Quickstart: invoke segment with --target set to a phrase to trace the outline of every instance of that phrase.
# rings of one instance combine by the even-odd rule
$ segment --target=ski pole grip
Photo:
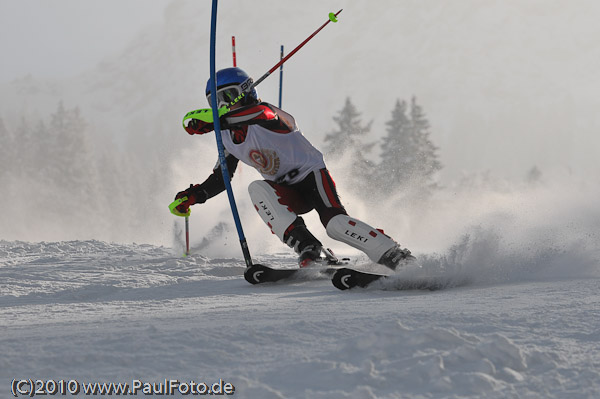
[[[183,202],[188,200],[188,196],[184,196],[184,197],[177,199],[174,201],[169,205],[169,209],[171,213],[177,216],[183,217],[187,217],[191,215],[191,211],[188,207],[188,212],[184,214],[184,213],[179,212],[176,208],[183,203]]]
[[[206,123],[212,123],[214,122],[212,109],[209,108],[205,109],[200,109],[188,112],[184,117],[182,122],[185,129],[186,125],[186,121],[191,120],[189,119],[194,119],[202,121]],[[226,106],[224,106],[219,109],[218,114],[219,112],[219,118],[228,112],[229,112],[229,108]]]

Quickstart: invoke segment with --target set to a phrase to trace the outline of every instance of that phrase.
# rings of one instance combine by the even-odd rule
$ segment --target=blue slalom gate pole
[[[281,110],[282,104],[282,92],[283,72],[283,62],[280,67],[280,72],[279,91],[279,101],[278,106]],[[284,46],[282,45],[281,44],[280,60],[283,60],[284,52]]]
[[[212,95],[211,98],[211,105],[214,117],[214,129],[217,145],[220,165],[230,204],[233,216],[236,226],[241,246],[247,268],[252,266],[252,261],[242,226],[234,196],[230,181],[230,177],[225,156],[223,143],[222,140],[217,100],[216,69],[216,35],[217,13],[218,0],[213,0],[212,5],[210,48],[210,86]]]

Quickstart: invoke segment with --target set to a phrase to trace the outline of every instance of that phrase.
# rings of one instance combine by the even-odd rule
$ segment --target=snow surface
[[[8,398],[12,378],[76,379],[82,382],[131,382],[132,378],[152,383],[172,379],[214,382],[221,379],[234,385],[236,398],[598,398],[600,394],[599,261],[581,247],[546,256],[513,258],[503,264],[489,247],[494,240],[481,235],[476,241],[467,237],[444,256],[420,254],[423,274],[431,273],[447,282],[448,288],[438,291],[395,291],[391,286],[340,292],[327,279],[253,286],[243,280],[244,263],[238,259],[211,259],[197,254],[184,259],[178,250],[150,245],[109,243],[97,241],[40,242],[0,241],[0,397]],[[291,267],[295,260],[288,254],[271,254],[254,260],[278,267]],[[482,251],[494,267],[480,267]],[[547,267],[555,258],[562,267]],[[408,268],[400,276],[416,272]]]
[[[204,178],[217,159],[213,139],[198,140],[184,133],[179,125],[184,112],[204,106],[203,89],[208,73],[209,8],[193,0],[174,0],[165,10],[163,22],[144,29],[132,42],[125,37],[97,67],[73,78],[46,79],[34,74],[0,84],[0,117],[14,131],[23,115],[47,120],[62,99],[67,108],[80,107],[99,148],[110,148],[113,139],[153,165],[147,173],[168,169],[170,183],[161,185],[152,178],[152,196],[129,186],[125,203],[146,209],[143,218],[124,217],[112,223],[91,208],[82,219],[47,211],[47,197],[61,198],[72,193],[41,190],[40,204],[29,202],[26,223],[18,197],[40,183],[20,180],[1,188],[0,243],[0,399],[10,397],[10,381],[15,378],[126,382],[136,378],[150,383],[170,379],[212,382],[222,379],[235,385],[235,398],[600,398],[600,322],[599,314],[600,244],[598,98],[597,2],[534,1],[526,7],[519,0],[443,2],[351,0],[344,7],[343,22],[329,28],[286,65],[285,107],[298,118],[307,137],[317,144],[332,127],[331,118],[350,94],[366,121],[374,119],[373,133],[380,136],[394,100],[416,95],[431,119],[433,136],[445,166],[446,179],[429,204],[410,205],[396,199],[374,205],[348,193],[343,162],[328,162],[350,214],[385,230],[416,253],[423,268],[402,270],[388,285],[349,292],[337,291],[327,279],[252,287],[241,278],[244,269],[226,201],[211,201],[193,214],[194,255],[188,258],[170,247],[173,218],[165,208],[177,191]],[[230,65],[229,37],[238,34],[238,61],[258,75],[279,59],[279,46],[294,47],[334,8],[329,1],[280,2],[272,0],[258,8],[253,2],[241,1],[220,10],[218,65]],[[278,254],[281,244],[258,219],[245,192],[253,172],[240,169],[232,182],[255,261],[282,267],[295,263],[290,254]],[[395,291],[396,283],[425,274],[448,286],[440,291]],[[536,164],[543,173],[537,187],[522,189],[516,179]],[[305,219],[321,240],[340,254],[349,249],[330,242],[314,214]],[[261,83],[260,96],[272,102],[278,94],[277,78]],[[115,244],[134,240],[154,245]],[[65,11],[64,29],[74,14]],[[30,49],[11,35],[19,49]]]

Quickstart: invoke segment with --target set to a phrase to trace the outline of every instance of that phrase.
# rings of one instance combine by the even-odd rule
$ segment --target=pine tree
[[[83,215],[91,208],[95,208],[97,196],[97,173],[93,154],[86,130],[86,123],[81,116],[78,108],[68,109],[60,102],[56,112],[51,116],[48,128],[44,129],[43,136],[36,135],[40,154],[38,164],[42,171],[45,183],[51,185],[54,189],[53,207],[58,211],[64,211],[66,207],[79,215]]]
[[[387,123],[387,134],[382,143],[381,161],[378,170],[378,185],[383,193],[387,195],[398,190],[408,190],[426,195],[435,187],[434,174],[442,168],[436,153],[437,149],[430,140],[429,123],[422,109],[417,103],[416,98],[412,97],[409,111],[405,101],[397,100],[390,119]]]
[[[344,153],[348,150],[360,147],[362,144],[361,138],[370,131],[371,123],[367,125],[363,126],[360,118],[360,114],[352,102],[347,96],[343,109],[339,111],[338,116],[332,118],[338,124],[338,129],[326,135],[324,141],[326,144],[325,153]]]
[[[359,194],[364,194],[365,190],[369,189],[371,185],[371,179],[374,173],[375,167],[374,163],[367,159],[365,155],[372,151],[374,143],[364,143],[364,137],[369,133],[371,126],[371,121],[367,125],[363,125],[359,113],[348,96],[343,107],[333,119],[338,124],[337,129],[325,136],[325,154],[337,160],[347,161],[349,164],[349,177],[346,181],[350,184],[349,188]]]
[[[416,146],[415,163],[415,167],[412,176],[422,183],[424,187],[430,188],[435,188],[434,175],[443,168],[439,161],[437,153],[438,148],[433,144],[430,138],[430,125],[423,111],[421,106],[417,104],[416,97],[411,98],[411,108],[410,112],[411,118],[411,134],[414,138]]]
[[[8,174],[12,171],[13,155],[13,139],[11,134],[5,126],[1,117],[0,120],[0,182],[3,180],[4,176]]]
[[[410,175],[408,172],[412,168],[413,158],[413,147],[410,134],[410,122],[406,114],[406,110],[407,106],[405,101],[397,100],[394,108],[392,111],[392,118],[386,123],[387,127],[387,135],[383,140],[381,147],[382,151],[380,157],[381,161],[378,169],[377,178],[378,187],[383,194],[388,195],[400,187],[406,185]]]
[[[15,131],[12,142],[14,153],[12,167],[12,173],[18,176],[23,176],[28,175],[35,171],[33,164],[38,155],[35,150],[34,131],[25,117],[22,117]]]
[[[537,166],[538,165],[535,165],[527,172],[525,180],[528,184],[533,186],[537,185],[542,181],[542,177],[543,175],[541,171]]]

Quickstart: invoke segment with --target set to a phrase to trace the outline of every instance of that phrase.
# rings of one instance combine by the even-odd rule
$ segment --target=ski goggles
[[[231,104],[235,99],[250,88],[252,88],[253,80],[252,78],[248,78],[243,82],[239,85],[233,84],[225,85],[222,87],[217,89],[217,108]],[[209,105],[212,105],[211,100],[211,93],[207,93],[207,98]],[[256,92],[252,90],[249,92],[252,93],[256,96]]]
[[[233,102],[241,93],[241,90],[239,86],[228,86],[217,90],[217,108],[222,108],[220,107],[226,106]],[[208,101],[209,105],[212,105],[211,92],[206,96]]]

